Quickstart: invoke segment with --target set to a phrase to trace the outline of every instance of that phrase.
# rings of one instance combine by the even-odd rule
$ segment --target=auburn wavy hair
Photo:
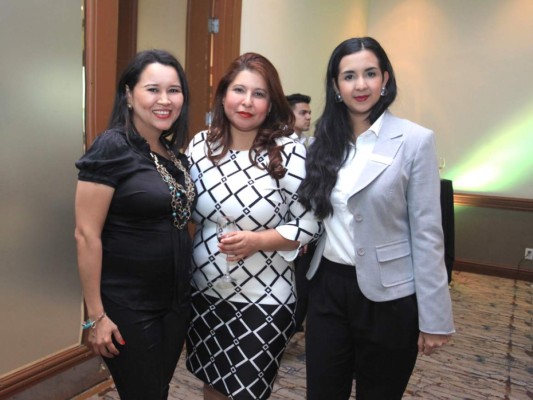
[[[270,102],[270,110],[265,119],[259,128],[249,153],[249,157],[252,165],[267,170],[270,176],[276,179],[280,179],[285,175],[286,171],[282,164],[281,147],[276,143],[276,139],[284,136],[288,136],[293,132],[294,116],[284,94],[279,76],[275,68],[269,60],[260,54],[250,52],[240,56],[232,62],[218,84],[215,94],[213,108],[213,121],[207,136],[208,158],[216,165],[227,153],[231,145],[231,137],[230,132],[231,124],[224,111],[223,102],[227,92],[228,88],[240,72],[246,70],[258,73],[265,81]],[[262,151],[266,151],[269,158],[268,165],[258,164],[257,159]]]

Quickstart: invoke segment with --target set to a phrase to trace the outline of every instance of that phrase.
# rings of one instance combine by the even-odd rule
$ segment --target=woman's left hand
[[[113,337],[122,347],[126,344],[117,326],[108,316],[104,316],[90,331],[88,338],[89,344],[96,355],[98,355],[109,358],[113,358],[119,355],[119,351],[116,347],[113,341]]]
[[[239,231],[237,232],[232,232],[225,235],[218,246],[221,252],[227,255],[227,261],[237,261],[245,258],[253,254],[261,249],[261,235],[255,232],[249,231]]]
[[[418,351],[426,355],[430,355],[435,349],[442,346],[448,342],[450,338],[450,335],[435,334],[431,334],[422,332],[420,332],[418,340]]]

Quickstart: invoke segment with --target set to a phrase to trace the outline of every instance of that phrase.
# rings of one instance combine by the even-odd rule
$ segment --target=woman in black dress
[[[191,246],[186,225],[195,201],[195,189],[187,170],[187,158],[179,152],[187,136],[188,88],[183,69],[177,60],[165,51],[151,50],[138,53],[125,70],[117,86],[115,101],[108,130],[99,136],[84,156],[76,163],[79,173],[76,195],[76,231],[79,271],[89,319],[82,326],[91,330],[88,339],[94,353],[103,356],[122,399],[166,399],[170,382],[182,349],[190,313],[190,264]]]

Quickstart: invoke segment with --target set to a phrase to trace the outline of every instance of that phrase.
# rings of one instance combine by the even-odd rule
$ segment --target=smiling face
[[[389,76],[387,72],[383,74],[380,68],[378,59],[372,51],[366,50],[362,50],[345,56],[341,59],[339,66],[339,72],[336,85],[344,103],[348,109],[351,117],[353,121],[359,121],[367,119],[372,109],[380,99],[381,90],[387,83]]]
[[[254,71],[248,70],[242,70],[229,85],[223,99],[224,112],[230,123],[232,136],[238,134],[246,133],[255,135],[262,124],[265,120],[270,106],[270,100],[266,82],[260,74]]]
[[[132,114],[133,122],[139,134],[145,138],[152,137],[159,137],[163,131],[168,130],[180,115],[184,100],[181,83],[177,72],[173,67],[157,63],[153,63],[148,65],[141,74],[139,80],[132,90],[128,88],[127,93],[128,104],[132,105]]]

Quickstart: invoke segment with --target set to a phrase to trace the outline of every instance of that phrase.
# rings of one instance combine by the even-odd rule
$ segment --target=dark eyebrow
[[[148,83],[143,86],[144,87],[158,87],[161,86],[157,83]],[[181,84],[174,84],[176,85],[171,85],[168,87],[173,88],[180,88],[182,87]]]
[[[377,67],[370,67],[368,68],[367,68],[363,71],[366,72],[380,69]],[[355,71],[353,70],[349,70],[341,72],[341,74],[355,74]]]

